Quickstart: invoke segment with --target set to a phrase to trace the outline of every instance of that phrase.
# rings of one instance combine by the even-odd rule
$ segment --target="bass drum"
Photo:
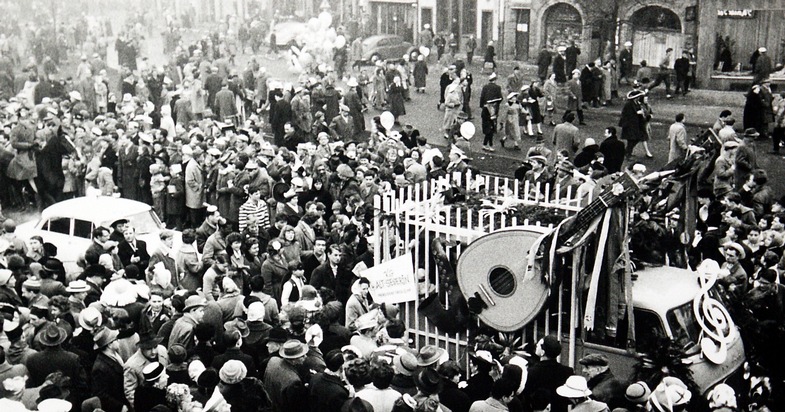
[[[466,299],[480,298],[486,307],[477,315],[485,324],[499,331],[508,332],[519,330],[538,315],[547,301],[549,288],[535,268],[539,263],[534,257],[541,239],[552,229],[536,226],[523,226],[498,231],[476,239],[462,252],[457,265],[457,280],[461,291]]]

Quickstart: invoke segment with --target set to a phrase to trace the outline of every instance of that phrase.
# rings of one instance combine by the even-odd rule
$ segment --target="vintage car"
[[[410,43],[404,41],[400,36],[383,34],[371,36],[363,40],[362,45],[363,54],[361,60],[367,62],[375,63],[378,59],[401,59],[403,55],[407,54],[411,56],[417,49]]]
[[[608,357],[611,369],[618,378],[628,380],[632,378],[635,366],[639,361],[637,355],[662,336],[672,338],[686,352],[683,361],[693,373],[693,380],[704,394],[720,383],[739,378],[745,361],[745,353],[739,330],[728,316],[725,330],[720,333],[726,336],[730,342],[718,348],[702,348],[702,339],[706,339],[707,334],[703,329],[693,307],[694,298],[702,294],[697,273],[690,270],[664,266],[648,268],[636,273],[632,290],[636,348],[626,348],[626,322],[620,321],[616,339],[612,341],[596,339],[587,333],[582,342],[576,345],[577,360],[589,353],[601,353]]]
[[[103,196],[86,196],[59,202],[43,210],[39,219],[30,221],[20,225],[17,229],[17,235],[25,239],[37,235],[42,237],[44,241],[54,244],[58,249],[57,258],[62,261],[69,275],[82,271],[77,263],[91,243],[92,232],[96,227],[103,226],[109,228],[112,223],[121,219],[127,219],[136,230],[137,238],[145,242],[149,253],[154,253],[160,243],[159,233],[166,228],[150,206],[144,203],[128,199]],[[181,232],[175,232],[175,251],[181,243]]]

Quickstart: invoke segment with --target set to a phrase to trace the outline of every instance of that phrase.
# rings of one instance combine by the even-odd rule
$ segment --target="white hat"
[[[624,43],[624,46],[631,47],[633,45],[632,42],[628,41]]]
[[[265,316],[265,305],[261,302],[254,302],[249,305],[247,312],[247,320],[250,322],[259,321],[263,321]]]
[[[557,394],[566,398],[582,398],[590,396],[593,393],[588,389],[587,380],[582,376],[574,375],[569,377],[565,383],[556,389]]]
[[[758,50],[759,53],[765,53],[767,52],[767,48],[765,47],[760,47]]]
[[[0,286],[6,285],[10,280],[13,274],[11,270],[5,269],[0,269]]]
[[[584,143],[584,147],[593,146],[591,145],[596,145],[596,141],[592,138],[588,137],[590,138],[586,138]]]
[[[90,286],[83,280],[74,280],[69,283],[66,289],[67,293],[75,293],[90,292]]]
[[[154,140],[152,135],[151,135],[147,133],[140,133],[139,136],[140,140],[146,143],[151,144],[152,144]]]
[[[346,84],[349,87],[357,87],[358,85],[357,79],[353,77],[349,79]]]
[[[38,411],[43,412],[68,412],[72,409],[72,404],[66,400],[55,398],[50,398],[42,401],[37,405]]]
[[[80,93],[77,91],[72,91],[70,92],[69,93],[69,97],[75,100],[81,101],[82,99],[81,93]]]
[[[561,52],[566,51],[566,47],[564,46],[558,46],[557,48],[557,52]]]

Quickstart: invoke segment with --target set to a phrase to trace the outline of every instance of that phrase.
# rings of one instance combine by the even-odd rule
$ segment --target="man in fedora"
[[[411,397],[418,403],[418,404],[428,398],[438,400],[438,396],[441,392],[443,388],[443,384],[441,376],[432,368],[424,368],[417,373],[414,377],[415,385],[417,389],[417,393]],[[442,410],[440,403],[437,410]]]
[[[588,389],[588,385],[586,380],[583,376],[573,375],[568,378],[565,383],[556,389],[556,393],[560,396],[567,399],[572,406],[571,411],[576,412],[587,412],[608,411],[608,405],[590,398],[592,391]]]
[[[124,237],[124,233],[125,229],[129,222],[127,219],[118,219],[111,224],[112,232],[110,235],[110,240],[114,241],[119,243],[123,241]]]
[[[160,363],[164,369],[169,365],[168,353],[165,347],[160,344],[162,339],[154,335],[152,331],[148,329],[140,334],[139,341],[136,345],[138,349],[123,365],[123,384],[125,395],[129,403],[133,405],[135,400],[134,395],[137,388],[144,380],[143,371],[145,367],[152,363]]]
[[[266,351],[269,355],[260,359],[258,364],[259,376],[264,378],[268,364],[273,359],[280,357],[280,350],[284,343],[288,342],[288,332],[284,329],[280,327],[274,327],[269,332],[267,340],[265,343],[265,347]]]
[[[58,295],[67,296],[68,294],[63,283],[55,279],[57,268],[56,262],[47,261],[44,264],[39,274],[41,280],[40,293],[49,298]]]
[[[264,388],[268,395],[274,412],[283,412],[307,409],[308,392],[298,373],[298,369],[305,361],[308,350],[307,345],[296,340],[288,340],[281,347],[279,351],[279,358],[271,358],[264,374]]]
[[[92,393],[100,399],[102,408],[105,412],[121,412],[125,409],[130,409],[131,405],[124,394],[123,385],[124,380],[122,359],[119,353],[120,347],[118,340],[119,332],[108,328],[103,328],[94,336],[94,349],[100,351],[92,368],[91,378],[92,386]]]
[[[79,279],[84,280],[90,288],[84,300],[84,304],[87,306],[99,300],[102,293],[104,284],[110,279],[110,275],[104,266],[98,265],[89,265],[79,277]]]
[[[78,279],[69,283],[69,284],[66,290],[69,294],[68,300],[69,306],[69,311],[72,315],[75,320],[81,312],[86,308],[84,301],[87,297],[87,293],[91,290],[90,286],[83,280],[78,280]]]
[[[610,369],[608,360],[605,355],[593,353],[583,357],[579,362],[583,367],[583,374],[588,379],[587,383],[592,392],[593,398],[608,405],[611,409],[622,407],[626,404],[624,396],[626,390],[621,381],[615,377]]]
[[[174,344],[179,344],[188,349],[194,347],[194,330],[197,325],[202,322],[206,300],[205,298],[198,295],[189,296],[185,301],[185,305],[183,309],[183,316],[176,321],[172,329],[169,340],[169,348]]]
[[[86,379],[86,375],[77,355],[62,348],[62,344],[67,338],[67,332],[62,328],[50,323],[36,337],[38,343],[42,346],[42,350],[29,356],[27,360],[27,365],[29,373],[28,386],[35,387],[42,385],[50,373],[60,371],[71,380],[73,392],[78,393],[87,393],[88,389]]]

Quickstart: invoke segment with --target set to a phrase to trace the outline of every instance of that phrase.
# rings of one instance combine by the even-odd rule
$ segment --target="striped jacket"
[[[239,231],[242,232],[248,225],[248,221],[250,217],[255,217],[258,226],[263,229],[269,229],[270,225],[269,210],[267,204],[263,201],[256,202],[250,198],[239,208]]]

